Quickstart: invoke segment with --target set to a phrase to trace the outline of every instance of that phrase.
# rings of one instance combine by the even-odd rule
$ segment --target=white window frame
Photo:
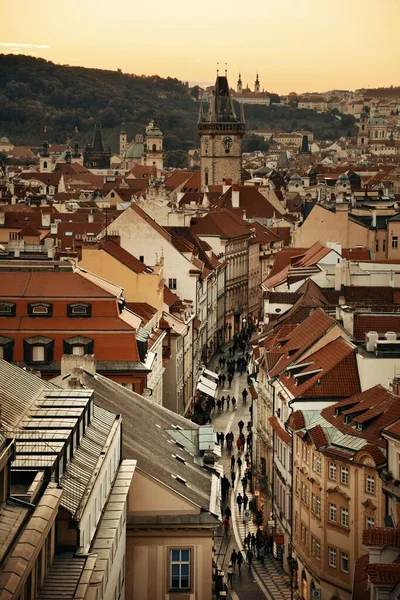
[[[73,345],[72,348],[72,355],[79,356],[84,356],[85,354],[85,346],[83,345]]]
[[[321,475],[322,467],[321,469],[322,465],[321,456],[317,454],[314,454],[314,471],[319,475]]]
[[[344,552],[341,552],[341,571],[345,573],[348,573],[349,571],[349,557],[348,553]],[[346,566],[344,569],[344,563]]]
[[[168,288],[171,290],[176,290],[177,288],[177,279],[175,278],[169,278],[168,283]]]
[[[170,548],[169,551],[170,580],[169,579],[170,586],[170,590],[177,591],[189,591],[191,588],[191,548]],[[181,567],[184,565],[188,565],[188,586],[182,586],[182,581]],[[172,569],[175,564],[179,567],[179,582],[178,586],[173,586],[173,576]],[[173,560],[173,552],[179,552],[180,557],[179,560]],[[188,560],[182,560],[181,556],[184,551],[188,552]]]
[[[336,481],[337,470],[337,466],[336,463],[332,462],[329,462],[329,464],[328,475],[330,480]]]
[[[31,361],[34,362],[44,362],[45,358],[45,349],[44,345],[33,345],[31,351]]]
[[[367,529],[371,528],[375,526],[375,519],[372,517],[366,516],[365,523],[365,528]]]
[[[337,552],[335,548],[329,547],[328,550],[328,563],[331,568],[336,568],[337,566]]]
[[[336,504],[330,503],[329,504],[329,522],[334,523],[338,522],[337,521],[337,508]]]
[[[365,491],[370,494],[375,494],[375,477],[372,475],[368,475],[370,474],[366,475],[365,486]]]
[[[341,525],[344,527],[348,528],[349,526],[349,510],[346,508],[342,507],[340,508],[341,518]]]
[[[348,467],[341,467],[341,483],[344,485],[349,485],[349,471]]]

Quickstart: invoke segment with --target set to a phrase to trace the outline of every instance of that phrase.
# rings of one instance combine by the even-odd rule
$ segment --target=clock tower
[[[200,139],[201,188],[204,192],[209,185],[222,185],[224,181],[230,180],[234,184],[241,184],[242,148],[242,138],[245,132],[245,123],[242,104],[240,118],[236,116],[227,77],[217,75],[215,86],[207,115],[203,115],[203,108],[200,104],[198,127]]]

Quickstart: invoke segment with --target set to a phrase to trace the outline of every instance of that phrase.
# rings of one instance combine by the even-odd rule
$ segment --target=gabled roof
[[[321,415],[329,422],[342,432],[348,434],[366,439],[370,444],[384,448],[386,444],[381,435],[382,430],[390,424],[400,419],[400,397],[387,390],[379,384],[368,390],[351,396],[332,405],[322,410]],[[363,429],[356,429],[359,422]],[[349,422],[345,423],[346,415]]]
[[[152,273],[152,269],[136,258],[114,241],[111,240],[102,246],[102,250],[117,260],[132,271],[136,273]]]
[[[214,236],[227,239],[247,236],[251,237],[252,233],[248,224],[228,210],[222,208],[222,210],[211,212],[202,218],[197,220],[195,224],[192,225],[193,231],[200,236]]]

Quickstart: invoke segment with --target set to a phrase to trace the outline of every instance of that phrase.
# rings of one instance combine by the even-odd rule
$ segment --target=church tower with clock
[[[245,132],[245,122],[242,104],[239,119],[236,115],[230,92],[227,76],[217,76],[214,90],[207,115],[203,115],[203,108],[201,104],[198,122],[198,129],[200,137],[200,154],[201,188],[204,192],[209,185],[221,185],[228,180],[234,184],[241,184],[242,150],[242,138]]]

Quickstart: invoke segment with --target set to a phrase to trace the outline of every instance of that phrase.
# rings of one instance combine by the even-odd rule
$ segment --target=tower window
[[[156,144],[153,144],[152,147],[152,151],[154,152],[158,151],[157,150]]]
[[[47,161],[44,161],[43,164],[43,168],[47,168],[48,164]]]
[[[205,175],[205,185],[207,186],[209,182],[208,170],[207,172],[206,170]]]

